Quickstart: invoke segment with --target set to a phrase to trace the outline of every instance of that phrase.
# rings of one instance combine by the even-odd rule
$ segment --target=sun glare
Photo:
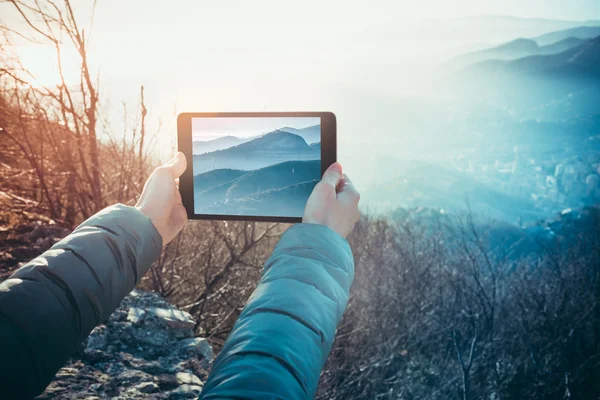
[[[17,52],[22,64],[27,67],[28,71],[33,77],[28,77],[28,80],[31,85],[38,88],[47,87],[53,87],[61,83],[61,79],[57,53],[53,46],[37,44],[18,45]],[[81,61],[78,54],[75,49],[70,46],[62,46],[60,54],[62,73],[67,85],[72,85],[78,82]]]

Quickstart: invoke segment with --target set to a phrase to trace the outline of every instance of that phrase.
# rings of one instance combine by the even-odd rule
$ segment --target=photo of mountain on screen
[[[194,209],[195,214],[294,217],[302,217],[307,199],[321,176],[321,122],[319,117],[217,117],[213,118],[192,118],[193,181]]]

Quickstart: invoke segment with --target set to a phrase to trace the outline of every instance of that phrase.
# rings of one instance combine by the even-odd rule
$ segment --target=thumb
[[[337,162],[335,162],[326,170],[322,178],[321,182],[333,186],[334,190],[336,189],[339,183],[342,178],[342,165]]]
[[[174,180],[175,179],[179,178],[183,173],[187,167],[187,163],[185,155],[181,152],[178,152],[174,158],[168,162],[166,166],[170,168],[171,174]]]

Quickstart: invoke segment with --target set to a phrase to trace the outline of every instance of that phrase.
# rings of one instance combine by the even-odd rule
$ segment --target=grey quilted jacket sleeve
[[[105,209],[84,222],[71,234],[47,251],[18,270],[7,280],[0,284],[0,398],[31,398],[42,392],[57,372],[96,325],[106,320],[159,256],[162,245],[161,238],[150,220],[135,208],[122,205],[115,205]]]

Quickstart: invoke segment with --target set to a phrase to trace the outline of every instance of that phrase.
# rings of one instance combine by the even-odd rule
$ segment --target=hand
[[[352,230],[355,224],[360,218],[360,213],[358,209],[358,204],[360,199],[360,195],[348,177],[342,173],[342,166],[336,162],[330,166],[324,174],[322,180],[317,184],[308,200],[304,213],[303,222],[319,224],[327,226],[345,238]]]
[[[179,151],[176,156],[164,165],[155,169],[146,182],[141,195],[135,207],[150,219],[162,238],[163,245],[169,243],[183,228],[187,222],[187,213],[182,203],[182,199],[178,187],[179,178],[186,168],[187,164],[185,155]]]

